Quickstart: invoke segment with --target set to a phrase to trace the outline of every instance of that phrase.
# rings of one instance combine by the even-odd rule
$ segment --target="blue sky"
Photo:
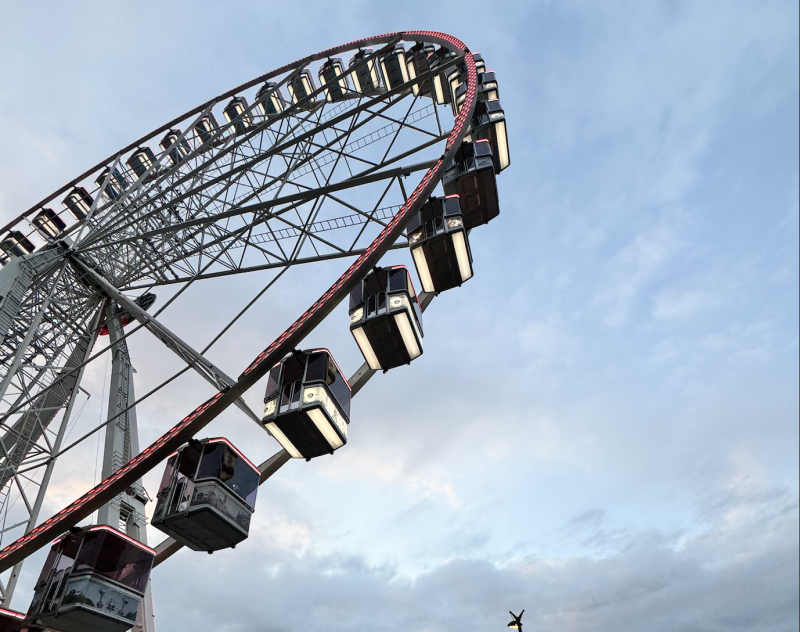
[[[332,459],[289,464],[262,489],[250,539],[235,550],[209,556],[183,551],[153,573],[158,629],[286,632],[300,629],[481,632],[504,629],[508,610],[526,608],[525,629],[557,632],[621,630],[797,630],[798,610],[798,5],[793,2],[409,2],[389,8],[366,2],[224,3],[144,2],[125,7],[94,2],[48,3],[38,7],[2,1],[4,19],[0,31],[0,218],[10,218],[123,145],[212,96],[298,57],[361,37],[410,27],[446,31],[481,53],[498,75],[510,133],[512,166],[499,177],[501,216],[472,238],[476,277],[460,290],[437,297],[425,319],[426,353],[415,365],[375,377],[354,402],[350,443]],[[234,376],[325,289],[344,267],[339,263],[299,272],[210,356]],[[224,316],[227,302],[245,303],[259,281],[242,278],[193,290],[164,319],[188,341],[201,347],[210,335],[198,308]],[[210,393],[188,377],[163,400],[144,405],[139,413],[143,443],[156,438]],[[60,467],[48,508],[53,513],[91,486],[95,444]],[[232,412],[215,421],[208,434],[227,434],[256,461],[274,452],[275,444]],[[308,341],[333,348],[346,374],[361,363],[340,308]],[[140,393],[173,365],[158,344],[138,335],[130,343]],[[104,369],[101,364],[86,375],[97,392],[80,423],[97,424]],[[13,607],[24,610],[40,561],[30,560]],[[255,406],[261,386],[247,396]]]

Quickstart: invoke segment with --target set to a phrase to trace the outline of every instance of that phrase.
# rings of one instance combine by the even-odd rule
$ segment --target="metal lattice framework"
[[[5,333],[0,348],[0,537],[17,539],[0,551],[0,573],[14,567],[0,593],[7,606],[23,560],[70,527],[112,501],[228,407],[236,404],[251,420],[260,421],[240,397],[326,317],[389,249],[408,247],[403,231],[408,220],[432,193],[468,128],[476,103],[476,68],[471,54],[460,40],[436,32],[404,32],[369,38],[324,51],[270,72],[191,110],[103,161],[9,223],[3,230],[19,230],[37,247],[34,253],[10,258],[0,278],[0,325]],[[219,391],[140,454],[128,454],[98,486],[40,525],[38,516],[56,459],[65,452],[64,435],[78,397],[84,367],[108,350],[93,351],[101,321],[115,328],[120,312],[138,322],[126,331],[116,327],[113,347],[127,355],[126,337],[143,327]],[[157,316],[194,283],[206,279],[255,271],[270,271],[264,286],[239,314],[238,318],[292,267],[338,258],[356,259],[322,297],[234,379],[202,355],[237,321],[230,322],[199,352],[160,322]],[[393,88],[366,94],[351,91],[341,100],[329,101],[324,86],[270,114],[267,96],[257,90],[268,81],[284,92],[300,72],[336,55],[373,47],[346,75],[392,51],[399,44],[431,43],[450,51],[436,73],[460,63],[466,70],[466,97],[460,111],[439,105],[418,88],[435,75],[433,69]],[[60,214],[71,225],[52,239],[28,228],[35,214],[77,186],[87,187],[91,196],[83,217],[75,221],[65,210]],[[166,284],[178,288],[173,297],[151,314],[133,299]],[[134,410],[136,405],[176,376],[137,400],[126,389],[124,404],[80,441]],[[173,133],[144,163],[131,160],[142,147],[156,144],[165,132]],[[262,482],[289,458],[282,450],[262,466]],[[355,393],[372,373],[364,366],[351,379]],[[168,540],[158,547],[159,563],[180,547]],[[244,106],[223,118],[232,97],[245,97]],[[433,297],[422,296],[423,309]]]

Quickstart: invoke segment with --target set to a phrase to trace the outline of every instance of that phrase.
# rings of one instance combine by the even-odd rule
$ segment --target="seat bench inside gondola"
[[[252,514],[254,510],[260,473],[257,467],[224,438],[192,442],[181,448],[168,459],[152,521],[153,526],[194,550],[214,551],[234,546],[247,538]]]

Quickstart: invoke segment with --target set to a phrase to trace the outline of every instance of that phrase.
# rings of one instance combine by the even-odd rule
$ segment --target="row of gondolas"
[[[449,104],[457,115],[466,99],[465,69],[462,63],[455,63],[453,52],[421,42],[407,51],[400,43],[389,53],[378,58],[371,49],[362,49],[350,59],[347,70],[340,58],[329,59],[319,69],[318,76],[323,92],[315,95],[318,88],[311,72],[307,67],[295,73],[287,83],[288,99],[276,82],[267,82],[257,92],[254,105],[250,106],[245,96],[234,96],[223,110],[227,124],[221,127],[213,111],[208,111],[186,135],[178,128],[171,128],[161,140],[159,158],[149,146],[140,146],[125,160],[127,167],[104,168],[96,178],[96,195],[102,195],[107,202],[115,202],[139,179],[148,180],[160,175],[163,169],[175,167],[190,156],[223,142],[222,132],[227,128],[237,135],[247,133],[255,125],[279,116],[291,105],[304,110],[314,110],[326,103],[379,95],[393,90],[398,97],[408,93],[429,97],[440,105]],[[62,199],[63,210],[59,213],[49,207],[42,208],[31,220],[33,230],[30,235],[16,229],[9,231],[0,241],[0,262],[4,263],[12,256],[31,254],[36,248],[30,237],[33,232],[47,243],[60,239],[67,230],[68,223],[84,221],[96,200],[84,186],[76,186]],[[474,118],[474,139],[488,139],[492,145],[494,162],[498,171],[509,165],[509,159],[504,112],[500,104],[495,72],[486,70],[481,55],[477,52],[474,56],[478,73],[478,105]],[[412,84],[419,77],[428,77]]]
[[[55,630],[59,632],[123,632],[133,626],[156,552],[109,526],[74,528],[54,543],[34,589],[34,597],[27,615],[0,610],[0,632]],[[458,286],[473,277],[469,230],[489,222],[499,214],[496,175],[509,164],[504,118],[488,130],[485,115],[496,110],[497,86],[492,74],[492,89],[486,89],[488,73],[482,73],[480,101],[469,133],[443,177],[444,197],[431,197],[406,227],[413,261],[424,293],[439,293]],[[225,438],[190,441],[168,458],[151,524],[190,549],[210,552],[233,547],[247,537],[262,472]],[[271,369],[268,376],[262,424],[292,457],[307,460],[333,452],[346,444],[350,412],[351,387],[327,349],[294,351]],[[420,301],[406,266],[375,268],[350,294],[349,311],[350,330],[370,369],[385,371],[414,361],[423,353],[423,334]],[[460,87],[450,92],[455,99],[465,93]],[[456,66],[463,86],[465,68]]]

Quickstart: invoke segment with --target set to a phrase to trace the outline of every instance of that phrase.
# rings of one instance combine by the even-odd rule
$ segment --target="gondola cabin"
[[[109,526],[96,526],[83,529],[75,528],[60,538],[53,544],[34,589],[34,596],[25,621],[35,629],[39,626],[62,632],[125,632],[134,625],[139,605],[143,598],[155,556],[155,551]]]
[[[252,123],[252,119],[248,103],[245,97],[241,96],[237,96],[232,99],[224,109],[224,114],[226,119],[237,135],[245,134]]]
[[[430,69],[439,71],[433,76],[432,95],[435,101],[439,105],[444,105],[451,102],[451,93],[447,77],[447,74],[451,69],[442,70],[440,69],[456,57],[455,53],[441,46],[429,59]]]
[[[107,168],[102,171],[95,180],[95,184],[100,188],[106,183],[103,193],[111,200],[117,200],[127,188],[129,183],[122,173],[115,167],[112,172],[111,168]],[[108,182],[105,181],[108,176]]]
[[[420,42],[407,51],[405,57],[407,68],[407,73],[410,81],[422,76],[430,70],[429,57],[435,53],[435,46]],[[426,78],[413,84],[412,91],[415,96],[426,96],[431,95],[432,87],[432,82],[431,78]]]
[[[405,50],[402,44],[397,44],[394,50],[382,56],[380,65],[386,87],[390,90],[398,88],[409,80],[407,66],[405,58]],[[401,94],[407,94],[412,91],[410,87],[398,93]]]
[[[34,245],[20,230],[11,230],[0,243],[0,248],[6,256],[15,256],[20,257],[32,253],[35,249]]]
[[[276,82],[267,82],[257,93],[256,97],[257,103],[257,107],[261,114],[269,119],[273,118],[283,112],[286,106],[286,101]]]
[[[495,100],[499,99],[499,92],[498,83],[494,71],[479,73],[477,77],[476,103],[484,101]],[[460,112],[466,96],[467,83],[461,83],[456,90],[456,111]]]
[[[457,100],[457,90],[459,86],[466,81],[467,75],[466,63],[462,60],[451,69],[447,71],[447,79],[449,83],[450,94],[454,115],[458,115],[458,109],[456,104]],[[485,68],[485,64],[480,53],[473,53],[473,59],[475,63],[477,73],[481,73]]]
[[[452,166],[443,174],[442,183],[446,195],[458,195],[466,230],[487,223],[499,214],[498,194],[491,147],[488,140],[480,140],[473,143],[464,141],[457,151]]]
[[[492,151],[495,172],[499,173],[510,165],[510,158],[507,133],[505,115],[498,99],[486,101],[479,101],[476,105],[473,121],[473,139],[489,141]]]
[[[494,71],[488,71],[477,74],[477,101],[485,101],[499,99],[499,93],[498,82]]]
[[[140,146],[127,160],[128,166],[132,169],[136,176],[140,178],[146,174],[156,162],[156,157],[150,146]],[[152,176],[155,172],[155,168],[150,173],[148,177]]]
[[[173,165],[177,165],[191,153],[191,147],[189,143],[183,135],[180,129],[175,128],[169,130],[162,139],[159,144],[162,150],[166,152],[169,151],[168,155]]]
[[[156,294],[147,292],[139,296],[134,299],[134,303],[146,311],[155,303],[157,297]],[[126,310],[118,307],[118,310],[121,326],[124,327],[136,320],[134,316]],[[99,335],[104,336],[108,335],[108,322],[102,322],[99,328]]]
[[[305,110],[315,110],[321,103],[317,103],[317,97],[310,95],[317,89],[311,72],[307,67],[294,76],[288,83],[289,91],[292,103],[297,105],[298,108]]]
[[[91,210],[94,200],[84,187],[75,187],[64,199],[62,202],[63,205],[77,221],[83,220]]]
[[[422,339],[421,312],[417,297],[408,270],[405,266],[395,266],[390,268],[379,268],[371,273],[351,292],[349,309],[350,330],[370,368],[374,370],[386,370],[408,364],[423,353]]]
[[[260,473],[257,467],[224,438],[217,438],[191,442],[181,448],[168,459],[151,525],[194,550],[211,552],[232,547],[248,537],[251,517],[254,511]]]
[[[65,230],[66,224],[61,217],[50,208],[44,208],[33,218],[32,223],[38,232],[45,240],[54,240]]]
[[[420,281],[425,292],[440,292],[459,286],[473,276],[471,253],[458,196],[450,195],[443,198],[431,197],[422,207],[417,216],[412,218],[407,229],[411,252]]]
[[[381,82],[379,66],[376,59],[373,55],[373,50],[369,48],[359,50],[349,61],[348,67],[351,71],[355,90],[365,96],[372,96],[382,94],[386,91]]]
[[[22,632],[24,628],[24,623],[25,615],[15,611],[0,608],[0,632]]]
[[[326,97],[329,102],[336,102],[341,101],[351,96],[351,91],[348,82],[343,63],[340,58],[334,58],[326,61],[321,67],[318,74],[321,85],[323,85]]]
[[[349,422],[351,391],[348,383],[330,353],[324,349],[296,351],[285,358],[270,371],[264,400],[265,406],[262,421],[269,432],[292,457],[309,459],[326,454],[331,454],[347,442],[347,426]]]
[[[209,112],[199,120],[193,128],[200,144],[205,144],[212,140],[218,133],[220,128],[216,118],[213,112]]]

